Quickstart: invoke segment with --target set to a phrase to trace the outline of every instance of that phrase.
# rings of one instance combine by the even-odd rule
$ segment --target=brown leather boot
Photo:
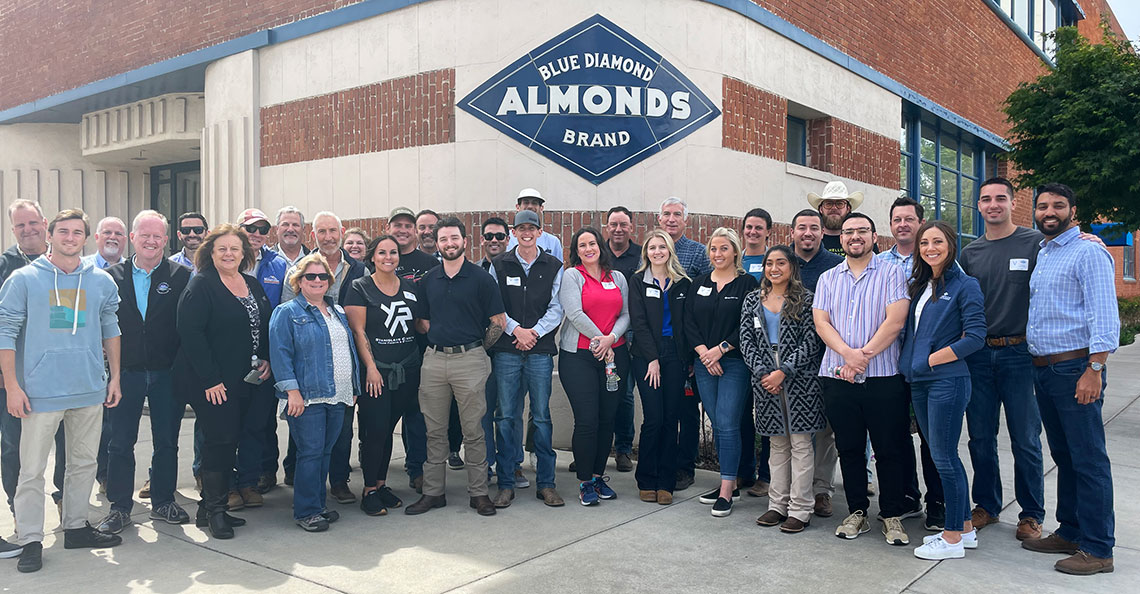
[[[1059,561],[1055,565],[1055,569],[1060,572],[1072,575],[1091,575],[1099,573],[1112,573],[1114,569],[1112,558],[1101,558],[1095,557],[1083,551],[1079,551],[1073,555]]]
[[[436,496],[424,495],[417,502],[405,508],[405,514],[410,515],[415,515],[422,514],[433,509],[445,507],[447,503],[445,495]]]
[[[1078,544],[1066,540],[1054,533],[1044,538],[1025,540],[1021,543],[1022,548],[1036,552],[1051,554],[1065,554],[1074,555],[1078,553],[1079,549]]]
[[[470,497],[470,507],[476,510],[479,515],[484,516],[491,516],[496,514],[495,505],[487,495]]]

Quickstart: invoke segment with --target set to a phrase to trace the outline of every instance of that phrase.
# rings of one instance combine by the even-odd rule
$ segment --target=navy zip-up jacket
[[[919,299],[911,300],[899,362],[900,370],[909,382],[934,380],[946,378],[970,376],[965,358],[983,347],[986,334],[986,322],[984,312],[984,299],[978,280],[967,275],[957,266],[949,266],[943,275],[944,283],[938,292],[932,295],[924,309],[922,318],[917,329],[915,315]],[[928,364],[928,356],[948,345],[957,356],[957,360],[931,368]]]

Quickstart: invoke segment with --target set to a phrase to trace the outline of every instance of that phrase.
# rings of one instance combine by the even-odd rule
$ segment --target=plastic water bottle
[[[606,390],[610,392],[615,392],[618,390],[620,378],[616,372],[616,363],[612,362],[607,363],[605,368],[606,378]]]
[[[835,366],[830,369],[831,376],[837,379],[842,379],[841,372],[842,366]],[[857,373],[854,378],[854,382],[858,384],[865,383],[865,373]]]

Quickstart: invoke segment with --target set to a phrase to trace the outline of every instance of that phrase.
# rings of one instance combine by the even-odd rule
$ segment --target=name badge
[[[336,304],[335,303],[334,308],[338,313],[344,314],[346,312],[340,304]]]
[[[511,277],[507,276],[506,279],[506,284],[509,286],[521,286],[521,277]]]
[[[601,283],[604,290],[612,290],[617,288],[617,286],[614,282],[610,282],[606,281],[608,282],[603,282]]]
[[[763,263],[751,263],[749,267],[749,273],[759,273],[763,272]]]
[[[646,298],[660,298],[661,294],[660,290],[655,288],[646,288]]]
[[[754,328],[756,329],[760,329],[762,328],[762,324],[760,319],[758,316],[754,316]]]
[[[1009,271],[1028,271],[1029,260],[1025,258],[1011,258],[1009,261]]]
[[[712,287],[704,286],[697,289],[697,294],[701,296],[707,296],[711,295]]]
[[[403,296],[407,299],[418,302],[416,295],[414,293],[407,291],[403,291]]]

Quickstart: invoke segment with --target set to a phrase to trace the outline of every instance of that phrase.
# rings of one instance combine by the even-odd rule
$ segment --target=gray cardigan
[[[562,324],[559,340],[560,349],[570,352],[576,352],[579,334],[591,337],[601,335],[601,331],[597,326],[582,310],[582,291],[585,280],[582,274],[575,268],[570,267],[565,270],[559,292],[559,299],[564,310],[565,318],[570,324]],[[622,295],[622,309],[612,331],[615,336],[621,337],[629,330],[628,291],[627,281],[621,273],[615,270],[610,272]]]

